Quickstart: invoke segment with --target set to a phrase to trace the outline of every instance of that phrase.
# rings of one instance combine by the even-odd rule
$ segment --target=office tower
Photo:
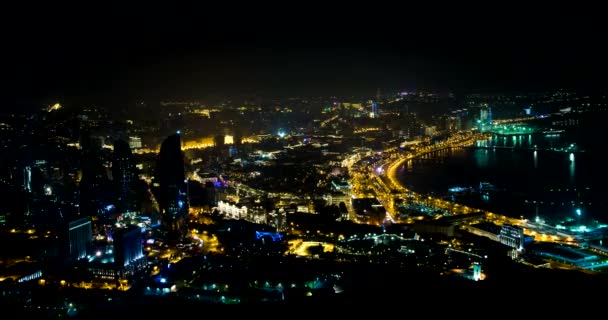
[[[411,138],[420,134],[420,129],[419,122],[417,119],[416,113],[411,112],[407,112],[400,115],[401,121],[401,130],[405,133],[408,138]]]
[[[114,144],[114,150],[112,158],[112,174],[114,185],[114,189],[116,197],[115,205],[119,213],[123,213],[134,212],[138,210],[135,187],[137,182],[137,175],[134,158],[128,143],[123,140],[117,140]]]
[[[169,230],[172,232],[172,236],[180,238],[184,235],[185,227],[185,218],[188,212],[187,186],[184,169],[184,156],[181,147],[181,138],[179,132],[166,138],[161,145],[156,170],[156,177],[159,184],[158,195],[157,199],[161,213]]]
[[[481,132],[485,132],[490,130],[492,126],[492,122],[491,117],[492,119],[491,108],[487,105],[489,104],[482,104],[480,107],[480,113],[478,123],[478,127]]]
[[[109,187],[109,181],[104,165],[103,167],[101,151],[99,145],[94,144],[90,136],[86,132],[82,138],[81,144],[82,150],[81,166],[82,172],[82,177],[80,181],[80,212],[85,215],[102,217],[105,207],[110,204],[111,194]]]
[[[371,118],[377,118],[378,116],[378,109],[377,102],[373,101],[371,103],[371,107],[372,109],[370,115]]]
[[[488,112],[487,107],[482,106],[480,109],[480,121],[481,123],[485,123],[487,120],[488,116]]]
[[[25,191],[29,193],[30,192],[32,191],[31,180],[32,182],[32,171],[30,166],[26,166],[24,169],[23,174],[24,172],[24,180],[23,187]]]
[[[213,182],[207,181],[204,186],[204,204],[210,207],[213,207],[217,205],[219,198],[219,196],[214,184]]]
[[[142,234],[140,227],[130,226],[125,228],[117,228],[113,230],[112,235],[114,245],[113,246],[114,262],[118,268],[126,267],[137,262],[144,257],[143,253]]]
[[[480,117],[479,119],[482,125],[487,125],[491,124],[492,120],[492,115],[491,108],[486,104],[482,104],[480,108]]]
[[[490,126],[492,123],[492,111],[491,107],[488,107],[488,112],[487,121]]]
[[[89,243],[92,239],[92,228],[91,221],[89,217],[85,217],[77,220],[73,221],[68,224],[68,231],[69,253],[70,258],[75,260],[87,257],[87,248]]]

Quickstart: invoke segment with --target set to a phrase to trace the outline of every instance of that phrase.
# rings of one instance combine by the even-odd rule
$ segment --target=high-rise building
[[[73,221],[68,224],[68,231],[69,253],[70,258],[75,260],[87,257],[87,249],[89,244],[92,239],[92,228],[91,221],[89,217],[85,217],[77,220]]]
[[[417,120],[416,113],[410,112],[400,114],[401,122],[400,128],[404,135],[410,138],[420,135],[420,128],[419,123]]]
[[[112,237],[114,245],[113,251],[116,267],[121,268],[130,266],[132,264],[137,264],[144,257],[143,253],[142,232],[140,228],[133,226],[123,228],[117,228],[113,230]]]
[[[482,104],[480,107],[480,112],[478,124],[479,129],[483,132],[488,130],[491,129],[492,123],[492,115],[491,108],[486,104]]]
[[[473,128],[473,120],[472,111],[471,113],[469,109],[464,108],[452,111],[452,115],[456,117],[457,129],[458,130],[469,130]]]
[[[134,212],[137,211],[137,207],[135,190],[137,179],[136,165],[129,144],[123,140],[117,140],[114,144],[114,148],[112,160],[112,174],[116,197],[116,207],[120,213]]]
[[[485,124],[488,120],[489,112],[489,107],[485,104],[480,107],[480,121]]]
[[[215,187],[214,183],[207,181],[204,186],[204,202],[207,206],[212,207],[216,206],[219,200],[219,195]]]
[[[32,179],[32,171],[30,166],[26,166],[24,169],[24,181],[23,186],[25,191],[29,193],[30,192],[32,191],[31,181]]]
[[[142,229],[135,226],[128,226],[126,227],[116,227],[111,230],[108,238],[112,240],[111,244],[102,244],[93,249],[95,253],[88,256],[88,270],[95,278],[107,280],[115,280],[126,279],[146,267],[147,263],[146,257],[143,253]]]
[[[488,125],[492,125],[492,108],[490,107],[488,107],[488,112],[487,121]]]
[[[109,181],[105,167],[103,165],[101,151],[99,145],[94,143],[89,134],[84,133],[81,140],[82,152],[81,164],[82,170],[82,177],[80,181],[80,212],[85,215],[92,216],[100,216],[111,201],[111,190],[109,190]]]
[[[378,110],[378,106],[376,101],[371,101],[371,107],[370,118],[378,118],[379,115]]]
[[[167,226],[174,236],[181,237],[185,229],[185,218],[188,212],[187,182],[185,178],[184,165],[184,156],[181,147],[181,138],[179,132],[166,138],[161,145],[156,170],[156,177],[159,184],[157,201],[158,200],[160,210]]]

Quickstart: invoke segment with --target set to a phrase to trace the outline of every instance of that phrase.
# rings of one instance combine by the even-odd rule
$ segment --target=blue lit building
[[[370,115],[371,118],[377,118],[379,116],[377,102],[373,101],[371,101],[371,107],[372,109]]]
[[[71,259],[76,260],[87,257],[87,250],[88,246],[92,239],[92,229],[91,220],[88,216],[80,219],[73,221],[68,224],[68,233],[69,251],[69,255]]]
[[[140,228],[133,226],[117,229],[113,232],[114,250],[114,260],[118,267],[127,267],[132,264],[143,258],[142,232]]]
[[[480,111],[478,123],[480,131],[484,132],[492,129],[492,113],[491,108],[487,104],[483,104],[480,108]]]
[[[115,280],[127,278],[146,266],[146,258],[143,252],[143,241],[141,228],[130,226],[125,228],[115,228],[112,233],[113,244],[107,244],[94,250],[88,257],[88,270],[93,276],[97,278]]]

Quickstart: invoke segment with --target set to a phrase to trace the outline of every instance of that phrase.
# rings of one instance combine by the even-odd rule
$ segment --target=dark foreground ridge
[[[191,300],[178,296],[152,296],[130,295],[110,301],[104,301],[89,305],[72,318],[81,319],[179,319],[203,314],[228,316],[249,315],[253,316],[271,313],[286,316],[357,316],[362,314],[391,312],[396,311],[408,313],[424,312],[430,315],[457,315],[463,312],[471,312],[473,317],[481,315],[486,310],[509,310],[518,305],[533,304],[539,306],[531,311],[545,314],[558,313],[566,306],[581,303],[596,305],[603,299],[600,293],[608,287],[608,281],[604,275],[592,275],[574,271],[529,269],[513,269],[511,273],[506,272],[501,277],[477,282],[461,278],[452,278],[422,273],[413,273],[405,276],[393,277],[389,274],[376,272],[370,269],[366,276],[361,269],[356,282],[346,284],[344,293],[338,293],[318,291],[312,297],[298,298],[291,298],[287,296],[284,302],[246,302],[235,305],[222,305]],[[34,311],[24,311],[15,306],[6,306],[2,309],[19,314],[48,318],[46,313]],[[242,312],[256,312],[251,314]]]

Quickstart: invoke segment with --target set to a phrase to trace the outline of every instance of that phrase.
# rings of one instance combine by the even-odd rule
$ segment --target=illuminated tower
[[[68,224],[68,233],[69,255],[72,259],[77,260],[83,258],[87,256],[87,247],[90,241],[92,241],[92,228],[91,221],[89,217],[85,217],[77,220],[73,221]]]
[[[491,125],[492,123],[492,112],[491,107],[488,107],[488,118],[487,116],[488,125]]]
[[[187,184],[185,179],[184,156],[181,147],[181,138],[179,132],[166,138],[161,145],[160,151],[156,168],[156,177],[159,183],[159,187],[157,199],[161,213],[168,228],[174,237],[181,238],[185,229],[185,218],[188,213]]]
[[[480,108],[479,125],[480,130],[483,132],[488,131],[486,130],[491,129],[491,121],[492,123],[491,116],[492,118],[491,112],[491,108],[486,104],[482,104]]]
[[[32,171],[30,166],[26,166],[24,169],[23,174],[24,172],[24,190],[29,193],[32,191],[31,181],[32,179]]]
[[[114,149],[112,157],[112,174],[116,197],[116,207],[120,213],[133,212],[137,210],[137,205],[136,200],[135,189],[137,181],[137,174],[134,159],[129,144],[123,140],[117,140],[114,144]]]
[[[479,118],[482,125],[488,124],[487,123],[489,119],[489,108],[487,104],[483,104],[480,109],[480,118]]]
[[[378,116],[378,109],[377,102],[373,101],[372,102],[372,106],[371,104],[372,108],[372,118],[377,118]]]
[[[476,261],[473,265],[473,280],[478,281],[481,279],[481,264],[480,264],[477,262]]]

